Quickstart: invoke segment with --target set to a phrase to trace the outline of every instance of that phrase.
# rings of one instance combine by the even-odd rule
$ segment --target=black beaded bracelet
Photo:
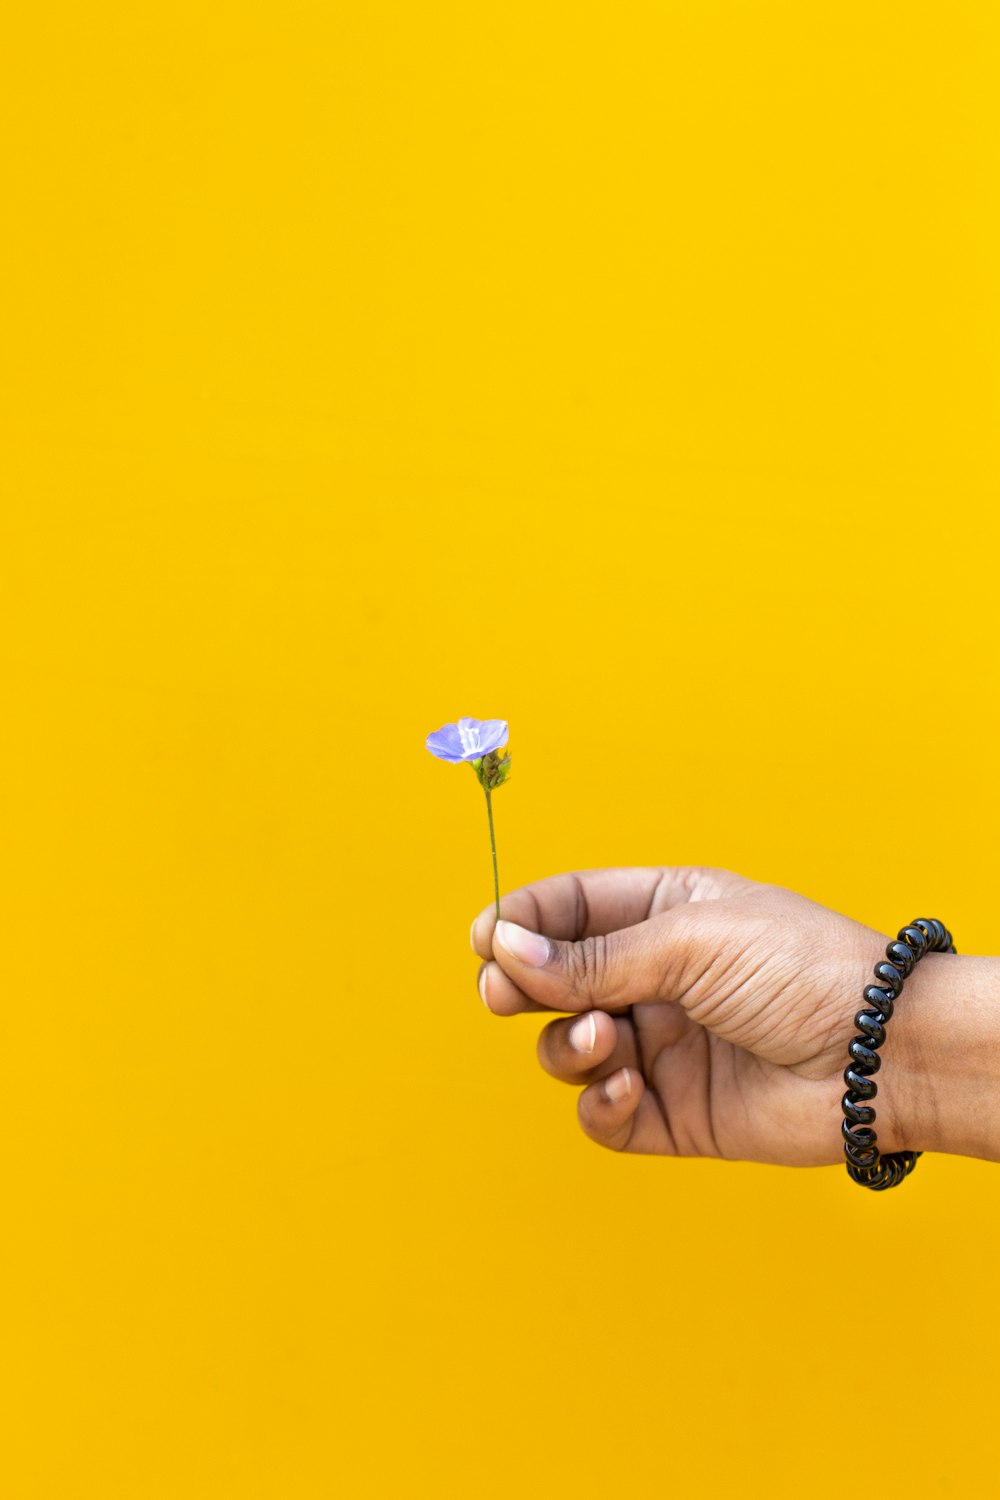
[[[849,1045],[851,1060],[843,1076],[848,1089],[842,1101],[843,1129],[848,1174],[857,1184],[879,1191],[898,1185],[913,1169],[922,1152],[914,1151],[880,1154],[873,1125],[877,1114],[869,1102],[878,1092],[873,1076],[882,1065],[877,1050],[885,1040],[887,1025],[907,977],[926,952],[956,952],[950,932],[936,919],[918,919],[899,931],[896,940],[887,944],[885,961],[877,963],[873,972],[880,983],[867,985],[862,994],[869,1007],[860,1010],[854,1019],[859,1033]]]

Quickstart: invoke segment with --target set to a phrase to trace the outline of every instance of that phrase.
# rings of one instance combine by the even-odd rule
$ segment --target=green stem
[[[487,806],[493,866],[496,912],[497,920],[500,921],[500,900],[496,849],[490,789],[484,786]]]

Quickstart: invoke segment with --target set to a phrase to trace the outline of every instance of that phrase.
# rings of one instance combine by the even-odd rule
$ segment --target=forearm
[[[893,1149],[930,1150],[1000,1161],[1000,958],[930,954],[920,961],[908,979],[891,1024],[887,1045],[883,1049],[883,1072],[878,1079],[886,1107],[878,1100],[881,1145],[883,1112],[892,1123]]]

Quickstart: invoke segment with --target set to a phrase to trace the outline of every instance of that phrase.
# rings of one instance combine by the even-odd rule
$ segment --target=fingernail
[[[475,941],[475,932],[477,919],[474,919],[470,927],[469,938],[470,946],[473,952],[477,952]]]
[[[596,1022],[592,1013],[588,1013],[573,1023],[568,1032],[568,1037],[571,1047],[578,1052],[588,1054],[593,1052],[596,1041]]]
[[[496,923],[495,935],[503,947],[514,957],[526,965],[532,967],[541,967],[547,962],[550,954],[550,945],[548,939],[539,934],[523,928],[509,921],[501,920]]]
[[[606,1080],[605,1091],[608,1099],[614,1102],[618,1102],[627,1097],[632,1092],[632,1086],[630,1070],[626,1067],[613,1074]]]
[[[482,1002],[487,1009],[491,1010],[486,994],[486,982],[488,970],[488,966],[484,966],[478,978],[478,988]]]

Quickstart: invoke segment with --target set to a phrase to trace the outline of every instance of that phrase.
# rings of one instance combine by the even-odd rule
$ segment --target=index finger
[[[743,877],[724,870],[685,866],[677,867],[620,867],[562,873],[527,885],[501,897],[501,917],[558,940],[576,941],[588,936],[606,934],[635,925],[667,909],[695,900],[713,899],[738,886],[749,884]],[[472,925],[470,938],[474,951],[485,960],[491,957],[496,914],[493,904],[481,911]]]

